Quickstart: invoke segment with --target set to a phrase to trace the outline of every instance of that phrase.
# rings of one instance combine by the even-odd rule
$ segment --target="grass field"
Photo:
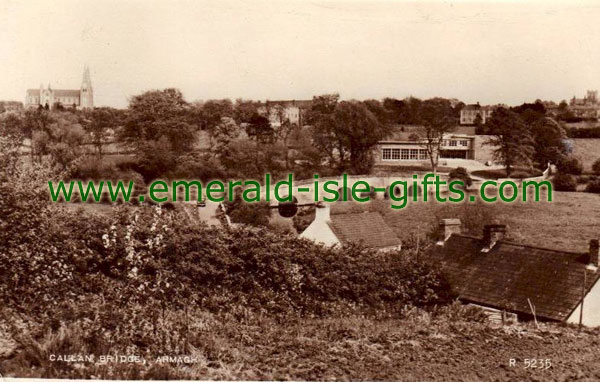
[[[483,224],[498,223],[507,224],[509,239],[524,244],[573,251],[587,251],[589,240],[600,237],[600,195],[580,192],[553,192],[553,202],[478,203],[442,204],[435,202],[421,202],[410,204],[403,210],[392,210],[386,201],[376,201],[381,205],[376,208],[384,214],[385,219],[401,239],[406,240],[415,235],[425,237],[441,218],[461,218],[468,233],[478,236],[482,235]]]
[[[574,147],[573,156],[581,161],[584,167],[584,172],[591,172],[591,167],[594,162],[600,158],[600,139],[586,139],[576,138],[578,139],[573,139],[574,143]]]

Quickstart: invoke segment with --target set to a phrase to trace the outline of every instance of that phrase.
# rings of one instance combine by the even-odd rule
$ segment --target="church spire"
[[[80,94],[80,108],[93,108],[93,90],[92,86],[90,73],[89,66],[86,64],[84,67],[83,77],[82,82]]]
[[[82,84],[88,85],[89,88],[91,88],[91,79],[90,74],[89,67],[86,63],[84,66],[84,68]]]

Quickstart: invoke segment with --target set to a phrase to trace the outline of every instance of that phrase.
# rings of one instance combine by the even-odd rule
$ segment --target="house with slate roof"
[[[392,229],[386,224],[381,215],[377,212],[366,212],[335,214],[330,214],[330,209],[328,205],[322,205],[316,207],[316,213],[314,221],[305,229],[300,236],[326,245],[347,244],[353,243],[380,250],[392,250],[401,248],[401,242]]]
[[[482,238],[462,234],[459,219],[443,219],[440,223],[440,237],[438,243],[429,252],[427,257],[429,261],[435,263],[454,291],[462,301],[517,314],[521,318],[531,318],[534,312],[538,320],[578,323],[581,317],[583,324],[587,326],[600,326],[600,273],[599,268],[600,254],[598,240],[591,240],[588,253],[569,252],[518,244],[505,240],[506,226],[499,224],[485,226]]]

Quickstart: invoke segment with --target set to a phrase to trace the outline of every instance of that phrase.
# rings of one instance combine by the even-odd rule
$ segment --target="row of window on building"
[[[468,145],[468,140],[443,140],[442,145],[445,146],[451,146],[449,147],[457,146],[461,145],[459,146],[467,147]]]
[[[415,149],[393,148],[382,148],[382,160],[425,160],[428,158],[427,149]]]

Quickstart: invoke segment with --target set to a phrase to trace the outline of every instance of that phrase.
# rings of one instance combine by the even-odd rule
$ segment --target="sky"
[[[575,96],[582,97],[588,89],[600,89],[600,1],[504,1],[488,2],[450,1],[411,2],[401,1],[205,1],[155,0],[30,1],[0,0],[0,100],[24,100],[26,89],[51,84],[53,88],[79,89],[84,65],[90,66],[96,106],[126,107],[130,97],[147,90],[177,87],[189,101],[219,98],[266,100],[287,99],[310,99],[314,95],[336,92],[344,99],[431,97],[457,98],[467,103],[514,105],[537,99],[560,101]]]

